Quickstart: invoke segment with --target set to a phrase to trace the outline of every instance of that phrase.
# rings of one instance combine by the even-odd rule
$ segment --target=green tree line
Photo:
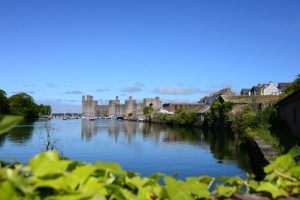
[[[36,104],[32,96],[22,92],[8,97],[5,91],[0,89],[0,114],[7,114],[18,115],[28,119],[36,118],[42,115],[50,115],[52,111],[51,107],[50,105],[46,105],[40,104],[41,105]]]

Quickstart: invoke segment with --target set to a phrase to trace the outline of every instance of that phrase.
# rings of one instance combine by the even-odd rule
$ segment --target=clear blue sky
[[[38,103],[48,103],[52,105],[54,112],[80,111],[81,95],[90,94],[97,99],[107,100],[119,95],[122,101],[131,96],[139,100],[145,97],[160,96],[164,101],[173,100],[197,101],[203,96],[229,85],[237,92],[242,88],[250,87],[259,83],[292,81],[300,71],[300,0],[257,0],[241,1],[221,0],[217,1],[185,0],[170,0],[104,1],[54,0],[18,1],[10,0],[0,2],[0,88],[7,92],[8,96],[21,91],[30,93]]]

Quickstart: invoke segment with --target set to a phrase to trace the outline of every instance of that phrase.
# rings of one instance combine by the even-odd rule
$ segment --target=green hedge
[[[206,176],[194,177],[190,177],[183,181],[158,173],[148,177],[142,177],[138,174],[134,172],[124,170],[116,163],[95,162],[95,164],[84,163],[59,157],[58,153],[54,151],[44,152],[37,155],[32,158],[27,165],[18,164],[6,165],[1,164],[0,173],[0,199],[45,199],[49,200],[54,199],[149,199],[170,199],[174,200],[197,199],[212,199],[218,197],[230,197],[238,193],[257,193],[274,198],[291,196],[300,197],[300,167],[294,158],[300,155],[300,147],[294,147],[289,153],[277,158],[275,162],[265,167],[266,176],[264,180],[260,182],[255,181],[252,175],[245,180],[237,176],[232,178],[224,177],[219,177],[215,178]],[[216,180],[221,180],[222,184],[213,184]]]

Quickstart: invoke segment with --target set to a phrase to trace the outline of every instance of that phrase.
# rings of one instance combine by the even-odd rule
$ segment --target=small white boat
[[[142,118],[138,118],[137,121],[139,122],[143,122],[145,120]]]

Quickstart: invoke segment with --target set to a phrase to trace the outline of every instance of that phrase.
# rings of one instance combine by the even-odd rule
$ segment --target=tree
[[[46,105],[44,106],[45,112],[46,115],[51,115],[52,111],[52,109],[50,105]]]
[[[296,77],[296,78],[293,82],[289,84],[285,90],[285,94],[289,95],[299,90],[300,90],[300,75],[299,73]]]
[[[151,116],[154,110],[151,105],[150,106],[146,106],[143,110],[143,113],[148,121],[151,121]]]
[[[11,114],[20,115],[25,117],[26,118],[34,118],[38,116],[39,110],[38,105],[36,104],[31,96],[25,93],[19,93],[15,95],[14,95],[9,98],[9,110]]]
[[[8,97],[7,99],[6,92],[4,90],[0,90],[0,114],[7,114],[9,110]]]
[[[176,111],[176,117],[177,115],[176,122],[177,124],[186,125],[190,125],[196,122],[197,118],[198,118],[197,113],[196,111],[183,109],[180,109]]]
[[[40,104],[38,107],[39,116],[40,115],[49,115],[47,116],[51,115],[52,111],[51,106],[49,105]]]

